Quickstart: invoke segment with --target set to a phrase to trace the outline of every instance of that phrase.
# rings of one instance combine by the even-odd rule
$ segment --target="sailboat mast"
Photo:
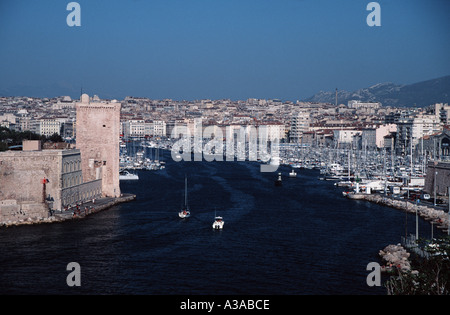
[[[350,182],[351,172],[350,153],[350,149],[349,148],[348,155],[348,179]]]
[[[411,155],[410,164],[410,176],[412,176],[413,170],[413,142],[412,144],[413,140],[412,134],[411,133],[410,148],[410,157]]]
[[[187,177],[185,177],[185,207],[187,207]]]

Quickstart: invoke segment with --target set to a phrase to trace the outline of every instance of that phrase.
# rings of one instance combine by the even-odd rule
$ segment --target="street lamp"
[[[438,173],[439,172],[435,171],[434,178],[434,206],[436,206],[436,177]]]
[[[433,239],[433,226],[434,222],[432,220],[431,222],[431,242]]]

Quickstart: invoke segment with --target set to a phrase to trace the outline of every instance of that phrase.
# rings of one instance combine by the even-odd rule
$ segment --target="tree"
[[[64,141],[60,135],[56,133],[55,133],[48,138],[46,139],[52,142],[64,142]]]
[[[63,142],[62,137],[56,133],[48,138],[44,135],[40,135],[28,130],[22,131],[17,131],[11,130],[5,127],[0,127],[0,151],[6,151],[9,146],[17,145],[21,145],[23,140],[40,140],[43,142],[51,141],[52,142]]]

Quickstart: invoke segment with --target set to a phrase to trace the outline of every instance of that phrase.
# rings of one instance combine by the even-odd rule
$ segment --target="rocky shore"
[[[410,254],[399,244],[395,245],[387,245],[384,249],[379,251],[379,255],[385,264],[381,267],[383,272],[392,272],[396,270],[400,272],[407,272],[411,271],[413,273],[417,273],[417,271],[411,269],[411,265],[409,260]]]
[[[91,201],[72,208],[50,214],[46,217],[30,217],[21,219],[16,221],[10,220],[4,222],[0,222],[0,227],[6,227],[26,225],[43,224],[47,223],[64,222],[62,221],[81,219],[87,216],[101,211],[109,208],[113,206],[124,202],[128,202],[133,200],[137,197],[132,194],[124,194],[117,198],[106,197]]]

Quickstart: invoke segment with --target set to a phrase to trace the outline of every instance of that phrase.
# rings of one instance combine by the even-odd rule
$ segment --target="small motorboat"
[[[119,173],[119,180],[138,180],[139,178],[140,177],[136,174],[133,174],[126,170],[124,170]]]
[[[297,173],[292,169],[293,170],[289,173],[289,177],[296,177],[297,175]]]
[[[213,229],[223,229],[224,223],[223,218],[220,216],[216,216],[213,225],[212,224]]]

